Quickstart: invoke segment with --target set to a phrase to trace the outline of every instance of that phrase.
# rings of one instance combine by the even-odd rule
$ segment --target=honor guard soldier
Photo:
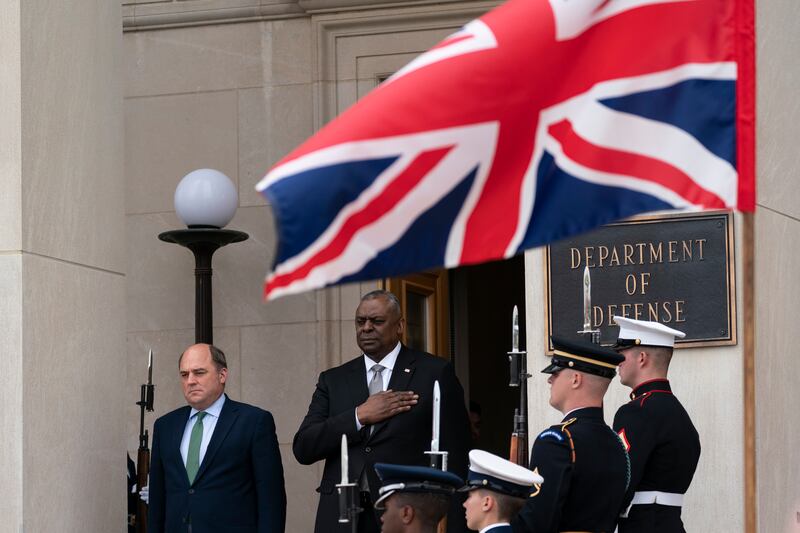
[[[618,436],[604,421],[602,407],[604,395],[623,357],[612,350],[590,343],[572,341],[552,336],[554,352],[551,363],[541,372],[549,374],[550,394],[550,405],[564,414],[562,422],[551,427],[539,434],[533,444],[529,467],[544,478],[544,482],[535,484],[518,516],[511,523],[514,533],[612,532],[616,524],[629,482],[629,463],[627,454]]]
[[[469,491],[469,496],[463,505],[466,511],[466,520],[468,528],[483,533],[508,533],[512,531],[510,523],[523,506],[535,483],[542,484],[542,477],[521,466],[482,450],[473,450],[469,452],[470,464],[467,483],[460,491]]]
[[[620,327],[616,349],[625,359],[619,366],[620,382],[632,389],[630,402],[619,408],[614,419],[614,427],[628,450],[631,462],[631,483],[626,500],[626,508],[619,523],[619,532],[685,532],[681,518],[683,497],[690,484],[697,466],[701,449],[698,434],[687,412],[672,392],[667,376],[675,339],[685,337],[684,333],[655,322],[641,321],[615,316],[614,320]]]
[[[464,485],[463,480],[453,473],[428,467],[375,463],[374,468],[381,481],[375,508],[384,511],[381,517],[382,527],[381,531],[388,533],[436,533],[438,524],[445,516],[450,506],[451,499],[456,490]]]

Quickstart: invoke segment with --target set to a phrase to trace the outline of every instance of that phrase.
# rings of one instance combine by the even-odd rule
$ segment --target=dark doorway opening
[[[503,457],[508,457],[514,410],[519,404],[519,388],[509,388],[509,365],[506,353],[512,348],[512,312],[514,305],[518,305],[520,321],[520,349],[525,350],[525,286],[524,255],[518,255],[512,259],[454,269],[450,274],[453,353],[457,372],[472,410],[480,408],[479,434],[472,447],[483,449]]]

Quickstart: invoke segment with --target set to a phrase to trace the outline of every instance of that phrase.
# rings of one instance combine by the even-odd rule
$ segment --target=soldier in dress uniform
[[[625,359],[619,366],[620,382],[632,389],[630,402],[619,408],[614,419],[614,427],[628,450],[631,462],[631,484],[626,499],[626,506],[619,524],[619,533],[640,532],[685,532],[681,518],[683,496],[691,482],[699,459],[701,448],[698,434],[687,412],[672,392],[667,376],[675,339],[685,337],[684,333],[656,322],[641,321],[615,316],[614,320],[620,327],[616,349]]]
[[[384,512],[381,518],[382,527],[381,531],[387,533],[436,533],[438,524],[447,513],[453,496],[457,489],[464,485],[463,480],[453,473],[427,467],[377,463],[373,466],[381,482],[375,508]]]
[[[602,406],[604,395],[623,357],[612,350],[593,344],[573,341],[553,336],[554,352],[551,363],[542,372],[549,374],[550,394],[550,405],[564,414],[562,422],[542,431],[534,441],[530,461],[530,468],[544,478],[544,483],[535,484],[522,509],[511,524],[514,533],[603,532],[614,531],[628,485],[630,464],[624,447],[616,433],[604,422]]]
[[[483,533],[512,533],[510,522],[523,506],[535,483],[542,484],[542,477],[521,466],[482,450],[470,450],[469,455],[470,463],[467,484],[459,491],[469,491],[469,496],[463,505],[466,511],[466,520],[468,528]]]

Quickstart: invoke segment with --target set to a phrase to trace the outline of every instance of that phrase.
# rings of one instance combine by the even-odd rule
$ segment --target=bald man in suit
[[[154,426],[149,492],[148,533],[282,533],[285,527],[286,501],[282,464],[272,415],[265,410],[232,400],[224,392],[228,371],[224,353],[213,345],[197,344],[188,348],[178,361],[184,395],[188,404],[159,418]]]

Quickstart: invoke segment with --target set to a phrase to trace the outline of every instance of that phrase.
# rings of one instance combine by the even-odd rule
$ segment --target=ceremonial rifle
[[[145,411],[153,412],[154,392],[154,386],[152,382],[152,372],[153,352],[149,349],[148,362],[148,378],[147,383],[141,385],[141,392],[140,399],[136,404],[140,406],[140,421],[139,444],[137,456],[137,494],[138,496],[143,486],[148,485],[148,480],[150,461],[149,436],[144,422],[145,416]],[[135,519],[136,533],[147,533],[147,519],[148,505],[139,497],[137,500],[137,510]]]
[[[432,434],[431,447],[429,451],[424,452],[430,458],[429,466],[438,470],[447,471],[448,467],[448,451],[440,451],[440,426],[441,396],[439,383],[437,379],[434,383],[433,394]]]
[[[591,318],[591,313],[592,309],[591,302],[591,279],[588,265],[586,264],[583,275],[583,330],[576,332],[588,338],[586,339],[595,344],[600,344],[600,330],[592,329]]]
[[[341,483],[336,485],[339,496],[339,523],[350,523],[350,528],[352,533],[356,533],[358,529],[358,521],[359,515],[363,510],[359,504],[359,489],[357,483],[349,483],[349,464],[347,442],[346,434],[342,434],[341,445]]]
[[[510,366],[510,374],[509,387],[519,387],[520,391],[519,407],[515,409],[513,431],[511,437],[509,461],[527,468],[529,460],[527,408],[527,379],[531,376],[527,373],[526,352],[519,350],[519,320],[517,306],[514,306],[512,317],[512,349],[508,354]]]
[[[440,449],[441,400],[441,394],[439,381],[435,380],[433,390],[432,433],[431,443],[429,451],[424,452],[429,458],[429,466],[437,470],[448,471],[448,452]],[[447,530],[447,515],[439,523],[436,533],[445,533]]]

